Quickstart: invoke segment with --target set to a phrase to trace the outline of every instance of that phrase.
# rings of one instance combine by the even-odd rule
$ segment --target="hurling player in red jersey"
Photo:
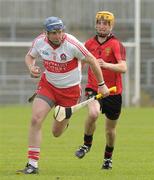
[[[16,172],[19,174],[38,174],[38,161],[40,156],[41,134],[42,125],[46,117],[53,107],[57,105],[60,105],[64,107],[68,107],[77,104],[80,97],[81,68],[81,61],[85,62],[89,64],[97,78],[99,86],[99,92],[106,96],[110,95],[107,87],[104,82],[103,76],[98,62],[96,62],[95,58],[84,46],[84,45],[73,36],[69,34],[64,32],[65,27],[61,19],[57,17],[48,17],[45,21],[44,26],[45,32],[40,35],[33,41],[32,46],[25,58],[25,61],[30,73],[33,77],[37,78],[41,76],[36,93],[37,94],[33,101],[31,122],[29,132],[28,152],[27,154],[28,158],[28,162],[25,168]],[[69,117],[60,122],[55,119],[53,121],[52,132],[55,137],[59,137],[63,133],[69,122]],[[45,71],[41,74],[41,69],[37,65],[36,61],[37,57],[41,57],[42,63],[44,66]]]
[[[125,49],[121,42],[113,35],[112,31],[114,24],[114,20],[115,22],[114,16],[111,12],[105,11],[101,11],[96,14],[96,22],[95,26],[97,35],[86,41],[85,45],[88,50],[95,56],[101,68],[104,78],[106,84],[109,88],[113,86],[117,87],[117,93],[111,93],[109,96],[102,99],[99,102],[96,100],[88,104],[88,109],[89,111],[87,119],[85,123],[84,139],[84,143],[74,154],[79,158],[83,158],[87,152],[89,152],[92,145],[93,136],[96,126],[96,121],[100,113],[100,109],[103,114],[105,114],[105,128],[106,144],[104,154],[102,169],[112,169],[112,155],[114,148],[115,144],[116,130],[117,121],[120,115],[122,102],[122,79],[121,74],[126,72],[127,68],[126,61],[126,54]],[[88,98],[89,98],[97,94],[98,89],[99,85],[98,84],[95,76],[89,66],[88,73],[88,81],[86,87],[86,94]]]

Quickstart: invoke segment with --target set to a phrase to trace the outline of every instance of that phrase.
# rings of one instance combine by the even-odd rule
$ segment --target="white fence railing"
[[[8,66],[10,66],[9,68],[12,68],[11,64],[15,67],[14,72],[18,70],[22,71],[23,70],[16,66],[17,65],[22,64],[22,66],[26,68],[25,66],[23,57],[17,57],[19,58],[10,59],[10,58],[6,59],[0,58],[0,104],[6,104],[19,103],[23,104],[27,102],[28,97],[33,93],[36,87],[37,81],[38,80],[31,79],[29,75],[28,76],[28,71],[25,71],[24,74],[13,75],[13,74],[8,75],[7,71],[9,71]],[[123,78],[124,86],[124,95],[123,97],[125,106],[130,106],[128,105],[132,104],[134,93],[134,86],[135,82],[134,75],[135,68],[134,63],[135,59],[134,52],[134,48],[135,44],[127,42],[128,43],[124,43],[127,49],[127,63],[129,68],[127,73],[123,75],[124,79]],[[144,61],[142,61],[141,70],[141,90],[145,89],[146,90],[151,91],[154,87],[154,75],[153,71],[154,67],[154,59],[147,59]],[[7,50],[8,46],[10,50],[11,46],[13,48],[24,48],[25,46],[26,50],[31,44],[30,42],[10,42],[12,43],[4,42],[0,42],[0,48],[5,47]],[[87,74],[83,74],[83,83],[85,83],[86,75]]]

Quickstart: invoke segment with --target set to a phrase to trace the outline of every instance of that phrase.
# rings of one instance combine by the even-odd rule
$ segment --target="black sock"
[[[91,147],[92,145],[93,135],[88,135],[84,134],[84,145],[87,145],[85,146]]]
[[[108,159],[112,158],[112,154],[113,154],[114,147],[110,147],[107,145],[106,144],[104,155],[104,159]]]

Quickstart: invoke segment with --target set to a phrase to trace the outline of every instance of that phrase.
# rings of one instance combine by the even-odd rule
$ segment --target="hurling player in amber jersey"
[[[115,86],[117,87],[117,93],[112,93],[107,97],[100,100],[99,102],[96,100],[90,103],[89,104],[88,109],[89,113],[85,123],[84,140],[83,144],[74,154],[79,158],[83,158],[87,152],[89,152],[92,145],[93,137],[94,132],[96,127],[96,121],[100,113],[100,108],[103,115],[105,113],[105,130],[106,144],[103,159],[102,169],[112,169],[112,155],[114,148],[115,144],[116,130],[116,126],[121,112],[122,98],[122,79],[121,74],[126,72],[127,68],[126,61],[126,54],[125,49],[121,42],[113,35],[112,31],[114,24],[115,20],[114,16],[111,12],[105,11],[101,11],[96,14],[95,30],[96,28],[96,36],[93,37],[86,41],[85,46],[95,57],[101,68],[104,78],[104,80],[108,88]],[[86,87],[86,94],[88,98],[92,97],[92,96],[96,95],[99,87],[96,77],[92,71],[91,67],[89,67],[88,72],[88,81]]]
[[[40,155],[41,131],[42,125],[47,115],[51,110],[54,106],[59,105],[65,107],[76,105],[80,97],[81,67],[81,61],[89,64],[96,77],[99,87],[98,92],[103,94],[105,96],[109,96],[109,91],[107,87],[104,82],[103,76],[99,64],[96,60],[94,56],[87,50],[81,42],[80,42],[73,36],[64,32],[65,27],[61,19],[57,17],[48,17],[45,21],[44,26],[45,32],[40,35],[34,40],[31,48],[25,57],[25,61],[28,68],[32,77],[37,78],[41,75],[41,79],[38,85],[38,88],[36,92],[36,96],[33,101],[31,122],[29,132],[28,157],[28,162],[25,168],[16,172],[19,174],[38,174],[38,162]],[[52,132],[55,137],[59,137],[67,126],[69,119],[66,119],[60,122],[54,119],[52,130]],[[42,74],[40,67],[37,66],[36,60],[39,55],[42,61],[45,70]]]

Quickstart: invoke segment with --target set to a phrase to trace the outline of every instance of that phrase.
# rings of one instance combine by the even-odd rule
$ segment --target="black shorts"
[[[103,114],[105,114],[108,119],[113,120],[117,120],[119,118],[121,111],[122,102],[122,98],[121,94],[117,94],[119,95],[111,95],[107,97],[100,99],[99,101],[101,108],[102,115]],[[89,88],[86,88],[86,94],[88,98],[88,99],[96,95],[98,93]]]

